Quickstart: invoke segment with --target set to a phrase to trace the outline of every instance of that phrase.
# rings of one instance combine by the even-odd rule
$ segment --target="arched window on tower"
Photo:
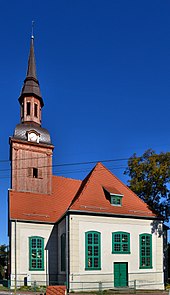
[[[27,102],[27,114],[29,117],[31,108],[31,103],[29,102]]]
[[[21,108],[21,118],[25,117],[24,116],[24,103],[22,101]]]
[[[35,102],[34,104],[34,116],[37,117],[38,117],[38,106]]]

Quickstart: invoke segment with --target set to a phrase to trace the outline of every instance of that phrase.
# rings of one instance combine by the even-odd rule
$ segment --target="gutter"
[[[160,217],[154,216],[142,216],[136,215],[122,214],[118,214],[102,212],[87,211],[79,210],[68,210],[67,212],[68,214],[72,214],[89,215],[98,216],[115,217],[123,218],[140,219],[159,220],[163,220],[165,219]]]
[[[69,220],[70,218],[68,214],[66,214],[66,282],[67,292],[69,292],[69,284],[70,268],[70,233]]]

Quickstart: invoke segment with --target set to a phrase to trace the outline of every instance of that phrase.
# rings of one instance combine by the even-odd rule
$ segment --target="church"
[[[164,289],[165,264],[164,257],[164,244],[166,240],[166,231],[163,225],[163,220],[158,216],[136,195],[101,163],[97,164],[82,181],[52,174],[52,157],[54,148],[48,130],[42,127],[41,115],[44,104],[36,71],[34,48],[34,38],[32,35],[30,47],[27,72],[19,98],[20,112],[20,123],[15,127],[13,135],[10,139],[11,185],[9,192],[9,229],[10,251],[10,267],[11,287],[17,287],[25,285],[29,286],[34,283],[39,286],[58,285],[66,285],[68,291],[85,291],[102,289],[127,288],[133,287],[137,289]]]

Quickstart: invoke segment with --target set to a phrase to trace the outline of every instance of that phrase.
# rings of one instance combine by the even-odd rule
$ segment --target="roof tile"
[[[19,192],[10,190],[9,194],[10,198],[9,199],[10,219],[25,220],[38,221],[42,222],[53,223],[57,221],[65,214],[67,210],[74,211],[81,211],[89,213],[97,213],[119,215],[126,215],[130,217],[138,216],[139,217],[154,217],[156,216],[140,198],[135,194],[115,176],[104,166],[100,163],[98,163],[87,176],[83,181],[57,176],[53,176],[53,187],[51,195],[41,194],[37,194],[29,192]],[[110,200],[106,196],[105,190],[112,194],[119,194],[123,195],[122,200],[122,206],[115,206],[111,205]]]

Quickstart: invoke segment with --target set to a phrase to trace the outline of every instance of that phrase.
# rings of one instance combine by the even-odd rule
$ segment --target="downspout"
[[[14,230],[15,234],[14,240],[16,241],[14,241],[15,245],[15,290],[14,294],[16,295],[17,283],[17,255],[16,257],[17,252],[16,248],[17,244],[16,239],[16,232],[17,232],[16,228],[17,224],[17,220],[15,220],[15,232]]]
[[[67,292],[69,292],[69,282],[70,266],[70,251],[69,242],[70,238],[69,227],[69,216],[67,212],[66,219],[66,282]]]

